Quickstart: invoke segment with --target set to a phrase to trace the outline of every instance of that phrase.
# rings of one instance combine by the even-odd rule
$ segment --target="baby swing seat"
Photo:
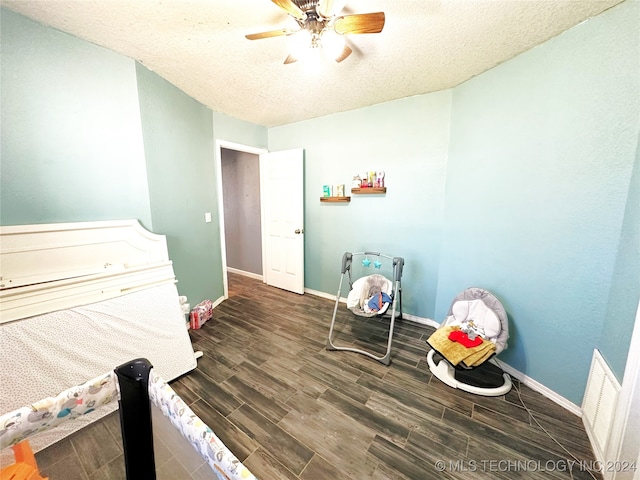
[[[360,353],[387,365],[391,363],[391,348],[395,319],[402,319],[401,293],[401,279],[404,262],[402,257],[394,257],[376,252],[363,252],[353,253],[347,252],[343,254],[340,280],[331,322],[328,340],[326,346],[326,350],[336,350]],[[350,289],[347,298],[347,308],[355,315],[361,317],[390,317],[389,332],[386,341],[386,352],[380,356],[365,350],[349,346],[337,346],[334,342],[334,332],[338,307],[342,295],[343,281],[346,274]],[[352,272],[354,265],[364,267],[363,271],[372,267],[374,271],[382,272],[387,260],[392,261],[385,270],[389,270],[392,281],[380,272],[362,276],[355,281],[352,281]],[[376,258],[373,262],[368,257]]]
[[[450,387],[485,396],[498,396],[506,394],[512,387],[511,379],[495,362],[494,357],[506,348],[509,335],[507,314],[499,300],[491,293],[483,289],[474,287],[465,290],[457,295],[452,302],[446,319],[427,341],[432,348],[427,355],[427,363],[434,376]]]

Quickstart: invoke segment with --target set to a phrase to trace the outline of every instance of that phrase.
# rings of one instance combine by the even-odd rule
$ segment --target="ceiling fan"
[[[385,23],[385,12],[366,13],[336,16],[345,6],[346,0],[271,0],[293,18],[298,25],[299,29],[291,29],[287,28],[246,35],[247,39],[254,40],[282,36],[287,36],[294,40],[291,44],[292,51],[285,60],[285,64],[293,63],[302,57],[304,52],[317,48],[321,48],[325,51],[337,62],[343,61],[352,53],[352,49],[345,43],[344,35],[356,34],[377,33],[381,32]]]

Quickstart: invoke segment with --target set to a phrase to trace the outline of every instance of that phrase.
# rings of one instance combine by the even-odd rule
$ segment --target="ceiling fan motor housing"
[[[297,5],[302,11],[308,14],[311,10],[314,14],[316,12],[316,8],[319,2],[318,0],[293,0],[293,3]]]
[[[382,31],[385,21],[385,12],[378,12],[335,16],[344,8],[345,0],[270,0],[296,20],[300,30],[281,29],[246,35],[248,40],[285,36],[296,39],[293,43],[297,53],[292,51],[285,60],[285,64],[296,62],[303,48],[314,49],[321,47],[338,63],[347,58],[353,51],[344,41],[343,36],[349,34],[359,34],[378,33]]]

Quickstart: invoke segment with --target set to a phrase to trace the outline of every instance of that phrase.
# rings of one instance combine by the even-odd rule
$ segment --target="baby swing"
[[[341,275],[332,318],[329,335],[326,346],[326,350],[336,350],[360,353],[387,365],[391,363],[391,349],[395,319],[402,319],[401,290],[401,279],[404,262],[403,258],[390,256],[376,252],[361,252],[355,253],[345,252],[342,259]],[[385,355],[379,356],[359,348],[335,345],[333,337],[338,307],[342,294],[343,281],[347,274],[350,290],[347,297],[347,308],[357,316],[362,317],[390,317],[390,322]],[[352,272],[355,263],[363,273],[356,281],[352,281]],[[372,267],[381,273],[365,274]],[[392,280],[383,275],[383,272],[389,274]],[[375,258],[372,262],[369,257]]]
[[[452,302],[447,317],[436,331],[427,341],[432,348],[428,353],[427,360],[430,369],[434,376],[449,386],[475,394],[486,396],[498,396],[506,394],[512,387],[511,377],[502,371],[493,358],[506,348],[509,335],[507,314],[499,300],[492,294],[480,288],[468,288],[456,296]]]

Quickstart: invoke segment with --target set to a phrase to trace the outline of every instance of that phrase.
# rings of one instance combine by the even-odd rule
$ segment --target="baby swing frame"
[[[330,351],[348,351],[363,354],[388,366],[391,362],[391,350],[395,320],[402,320],[401,280],[404,263],[403,258],[391,256],[377,252],[365,251],[355,253],[345,252],[342,259],[341,275],[331,322],[328,340],[325,348]],[[392,277],[392,285],[393,283],[391,313],[387,310],[384,315],[378,315],[381,317],[386,315],[390,317],[389,335],[388,335],[386,351],[384,355],[378,356],[365,350],[353,347],[339,346],[335,345],[332,338],[339,303],[341,298],[343,282],[345,276],[347,274],[350,291],[353,286],[351,275],[353,258],[364,257],[367,261],[369,256],[388,259],[392,261],[393,270]],[[354,315],[358,315],[354,310]]]

